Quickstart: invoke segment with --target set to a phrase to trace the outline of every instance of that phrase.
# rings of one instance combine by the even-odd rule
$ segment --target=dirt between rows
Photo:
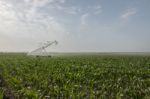
[[[7,84],[1,74],[0,76],[0,88],[4,91],[3,95],[3,99],[17,99],[17,96],[16,98],[14,94],[11,89],[12,88],[9,88],[8,84]]]

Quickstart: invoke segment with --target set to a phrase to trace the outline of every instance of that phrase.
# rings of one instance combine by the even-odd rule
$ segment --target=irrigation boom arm
[[[56,40],[52,42],[49,42],[43,46],[31,52],[31,53],[43,50],[48,47],[52,45],[52,44],[56,44],[57,46],[58,42]]]
[[[48,42],[48,44],[45,44],[47,45],[40,47],[43,49],[44,49],[53,44],[56,44],[57,46],[58,42],[56,40],[52,42]]]

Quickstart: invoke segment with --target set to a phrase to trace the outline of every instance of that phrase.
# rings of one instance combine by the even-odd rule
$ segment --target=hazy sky
[[[70,51],[76,52],[81,51],[91,51],[106,52],[110,51],[117,52],[117,51],[122,52],[130,52],[145,51],[150,52],[150,0],[0,0],[0,51],[30,51],[38,47],[42,43],[49,41],[58,40],[59,44],[48,49],[48,51],[59,51],[63,52]]]

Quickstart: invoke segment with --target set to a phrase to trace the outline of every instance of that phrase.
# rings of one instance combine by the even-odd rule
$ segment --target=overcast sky
[[[0,0],[0,51],[4,52],[7,51],[30,51],[40,46],[43,42],[57,40],[59,44],[48,49],[48,51],[69,52],[89,51],[94,52],[140,52],[150,52],[150,0]]]

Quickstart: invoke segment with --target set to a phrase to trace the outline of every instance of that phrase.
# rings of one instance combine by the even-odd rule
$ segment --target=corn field
[[[13,99],[71,99],[150,99],[150,56],[145,56],[123,55],[80,55],[74,56],[40,57],[31,57],[24,54],[1,54],[0,57],[0,99],[6,99],[4,98]]]

